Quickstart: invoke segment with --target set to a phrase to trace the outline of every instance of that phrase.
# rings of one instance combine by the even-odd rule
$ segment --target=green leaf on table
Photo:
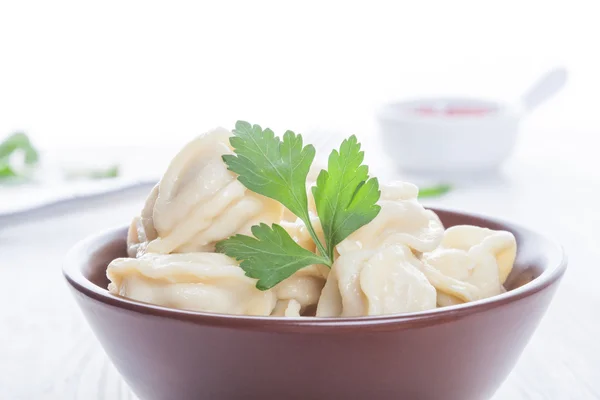
[[[218,242],[216,246],[216,250],[240,261],[240,266],[245,272],[247,276],[258,279],[256,287],[261,290],[268,290],[300,269],[310,265],[326,263],[327,259],[303,248],[293,240],[285,229],[279,225],[274,224],[270,227],[264,223],[252,227],[251,231],[254,237],[247,236],[239,234]]]
[[[16,133],[6,138],[3,142],[0,143],[0,161],[8,159],[13,153],[20,150],[24,152],[24,160],[26,164],[31,165],[36,163],[39,159],[39,154],[36,148],[32,144],[28,136],[23,133]]]
[[[72,169],[64,171],[64,175],[67,180],[94,180],[112,178],[117,178],[120,174],[120,166],[117,164],[104,167],[90,168]]]
[[[18,176],[17,174],[8,163],[0,162],[0,178],[10,178]]]
[[[28,136],[23,133],[15,133],[0,142],[0,180],[17,183],[25,179],[29,176],[27,168],[17,168],[14,156],[18,153],[22,153],[23,157],[22,161],[25,166],[33,166],[38,162],[39,158],[38,152],[32,144]]]
[[[445,184],[438,185],[429,187],[421,188],[419,190],[418,198],[428,198],[439,197],[449,192],[453,188],[449,185]]]
[[[120,169],[119,165],[113,165],[103,169],[98,169],[96,170],[92,171],[91,170],[89,175],[90,179],[99,179],[114,178],[119,176],[120,174]]]
[[[353,232],[373,220],[380,211],[380,207],[376,204],[380,197],[380,192],[377,178],[369,178],[368,167],[362,164],[364,159],[364,152],[360,150],[361,146],[354,135],[342,142],[339,151],[333,150],[329,157],[327,171],[322,170],[317,179],[316,186],[312,188],[318,215],[320,219],[326,242],[327,254],[333,258],[334,247]]]

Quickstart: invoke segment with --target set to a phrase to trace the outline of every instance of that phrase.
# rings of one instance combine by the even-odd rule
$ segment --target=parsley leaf
[[[244,121],[237,121],[233,132],[234,136],[230,138],[230,143],[234,149],[236,155],[224,155],[223,160],[231,171],[238,174],[238,180],[247,188],[257,193],[278,201],[304,222],[322,255],[326,254],[325,249],[318,239],[310,220],[306,184],[307,175],[315,156],[315,148],[311,145],[303,146],[302,136],[288,130],[283,136],[283,140],[275,136],[272,130],[267,128],[263,130],[259,125],[252,125]]]
[[[362,164],[364,157],[364,152],[359,150],[361,146],[354,135],[342,142],[339,151],[333,150],[329,158],[327,171],[322,170],[318,176],[316,186],[312,188],[318,215],[322,225],[326,243],[328,256],[333,257],[334,247],[353,232],[373,220],[380,211],[380,207],[376,204],[380,196],[379,184],[376,178],[369,179],[368,167]]]
[[[240,261],[240,267],[245,271],[247,276],[258,279],[256,287],[261,290],[268,290],[300,269],[313,264],[322,264],[328,262],[325,258],[317,255],[303,248],[294,241],[283,227],[274,223],[271,227],[262,223],[259,225],[253,226],[251,230],[254,237],[247,236],[239,234],[217,243],[216,250]]]
[[[307,197],[305,182],[311,165],[315,155],[315,148],[311,145],[303,147],[302,137],[291,131],[285,133],[282,141],[268,128],[264,130],[258,125],[252,125],[243,121],[238,121],[233,132],[235,136],[230,139],[230,143],[234,147],[236,155],[224,155],[223,158],[229,169],[239,175],[238,180],[252,191],[274,199],[280,202],[301,219],[308,212]]]

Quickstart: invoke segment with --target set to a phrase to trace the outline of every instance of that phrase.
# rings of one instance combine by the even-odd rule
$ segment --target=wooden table
[[[512,219],[551,235],[564,244],[570,257],[569,269],[549,310],[514,370],[493,399],[600,399],[600,260],[600,161],[592,146],[588,150],[590,158],[561,141],[554,144],[566,158],[559,161],[540,152],[537,157],[518,155],[507,167],[503,175],[482,183],[459,187],[445,198],[430,203],[482,212]],[[134,190],[126,194],[115,195],[52,211],[32,214],[26,219],[0,222],[0,272],[3,279],[0,300],[0,399],[59,399],[63,400],[130,399],[134,397],[106,357],[73,301],[61,274],[61,263],[66,252],[75,242],[88,235],[106,228],[126,224],[140,208],[145,191]]]

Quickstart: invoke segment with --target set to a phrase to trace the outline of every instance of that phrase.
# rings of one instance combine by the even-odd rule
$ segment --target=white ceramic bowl
[[[459,98],[425,98],[415,100],[390,103],[383,106],[377,115],[380,133],[387,153],[401,170],[408,172],[440,174],[465,173],[480,173],[495,170],[512,152],[518,132],[520,112],[512,107],[499,103],[481,99]]]

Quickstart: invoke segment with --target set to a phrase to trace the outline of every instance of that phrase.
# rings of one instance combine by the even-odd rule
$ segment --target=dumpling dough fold
[[[261,222],[269,224],[280,221],[283,214],[283,206],[278,202],[247,190],[237,179],[222,160],[222,155],[233,153],[229,145],[230,132],[221,127],[200,136],[188,144],[175,156],[159,183],[151,192],[140,215],[132,223],[128,237],[128,252],[130,256],[139,256],[146,252],[166,254],[171,253],[202,252],[213,251],[216,242],[237,233],[250,234],[250,227]]]
[[[436,308],[436,291],[420,270],[420,261],[416,258],[408,247],[403,245],[390,245],[375,251],[358,251],[341,255],[335,262],[329,275],[319,301],[316,316],[321,317],[347,317],[401,313],[420,311]]]
[[[247,315],[270,315],[275,307],[277,299],[273,291],[260,291],[255,286],[256,280],[246,276],[236,261],[222,254],[212,253],[160,254],[147,253],[137,258],[119,258],[112,261],[107,268],[107,275],[110,280],[109,291],[114,294],[145,302],[168,307],[208,312]]]
[[[400,244],[408,246],[416,252],[433,251],[441,241],[444,229],[442,224],[437,215],[432,210],[427,210],[417,201],[418,189],[415,185],[404,182],[395,182],[388,185],[381,185],[381,198],[378,203],[381,207],[380,213],[368,224],[353,233],[336,247],[337,251],[341,254],[361,250],[372,250],[387,244]]]
[[[446,230],[440,246],[434,251],[422,254],[423,271],[429,280],[438,291],[438,305],[443,306],[482,299],[503,293],[505,290],[503,285],[512,269],[516,254],[516,239],[510,232],[492,230],[475,226],[459,225]]]

